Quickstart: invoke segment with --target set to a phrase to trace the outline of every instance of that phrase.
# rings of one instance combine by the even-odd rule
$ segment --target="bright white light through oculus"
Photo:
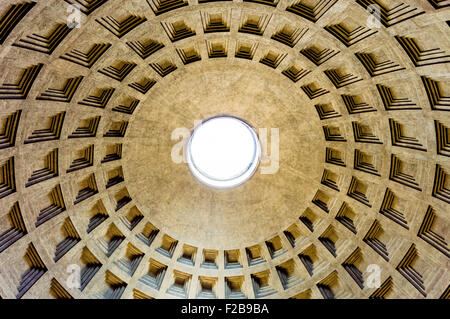
[[[260,153],[260,146],[258,138],[254,130],[247,124],[243,121],[237,118],[228,116],[219,116],[205,121],[195,129],[189,141],[187,152],[187,157],[189,166],[193,174],[201,181],[210,186],[218,188],[229,188],[237,186],[248,180],[254,173],[259,163]]]

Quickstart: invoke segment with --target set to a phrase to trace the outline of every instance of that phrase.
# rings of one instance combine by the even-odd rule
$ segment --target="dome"
[[[315,0],[88,0],[5,0],[0,5],[0,297],[4,299],[88,298],[121,299],[213,298],[224,299],[284,299],[449,298],[450,126],[450,79],[449,1],[433,0]],[[222,126],[217,120],[226,119],[232,122]]]

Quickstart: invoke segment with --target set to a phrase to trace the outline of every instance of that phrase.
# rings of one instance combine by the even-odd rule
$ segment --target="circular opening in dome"
[[[261,149],[257,134],[246,122],[235,117],[229,116],[220,116],[208,119],[194,129],[189,141],[187,149],[187,161],[190,169],[194,176],[206,185],[216,188],[231,188],[240,185],[252,177],[258,166],[261,153]]]

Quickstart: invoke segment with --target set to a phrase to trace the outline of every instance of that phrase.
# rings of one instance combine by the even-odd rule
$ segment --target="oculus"
[[[187,146],[187,163],[193,175],[203,183],[211,187],[221,189],[237,187],[251,178],[258,167],[261,155],[261,146],[257,135],[254,129],[244,121],[238,118],[231,116],[218,116],[206,120],[196,127],[192,133]]]

